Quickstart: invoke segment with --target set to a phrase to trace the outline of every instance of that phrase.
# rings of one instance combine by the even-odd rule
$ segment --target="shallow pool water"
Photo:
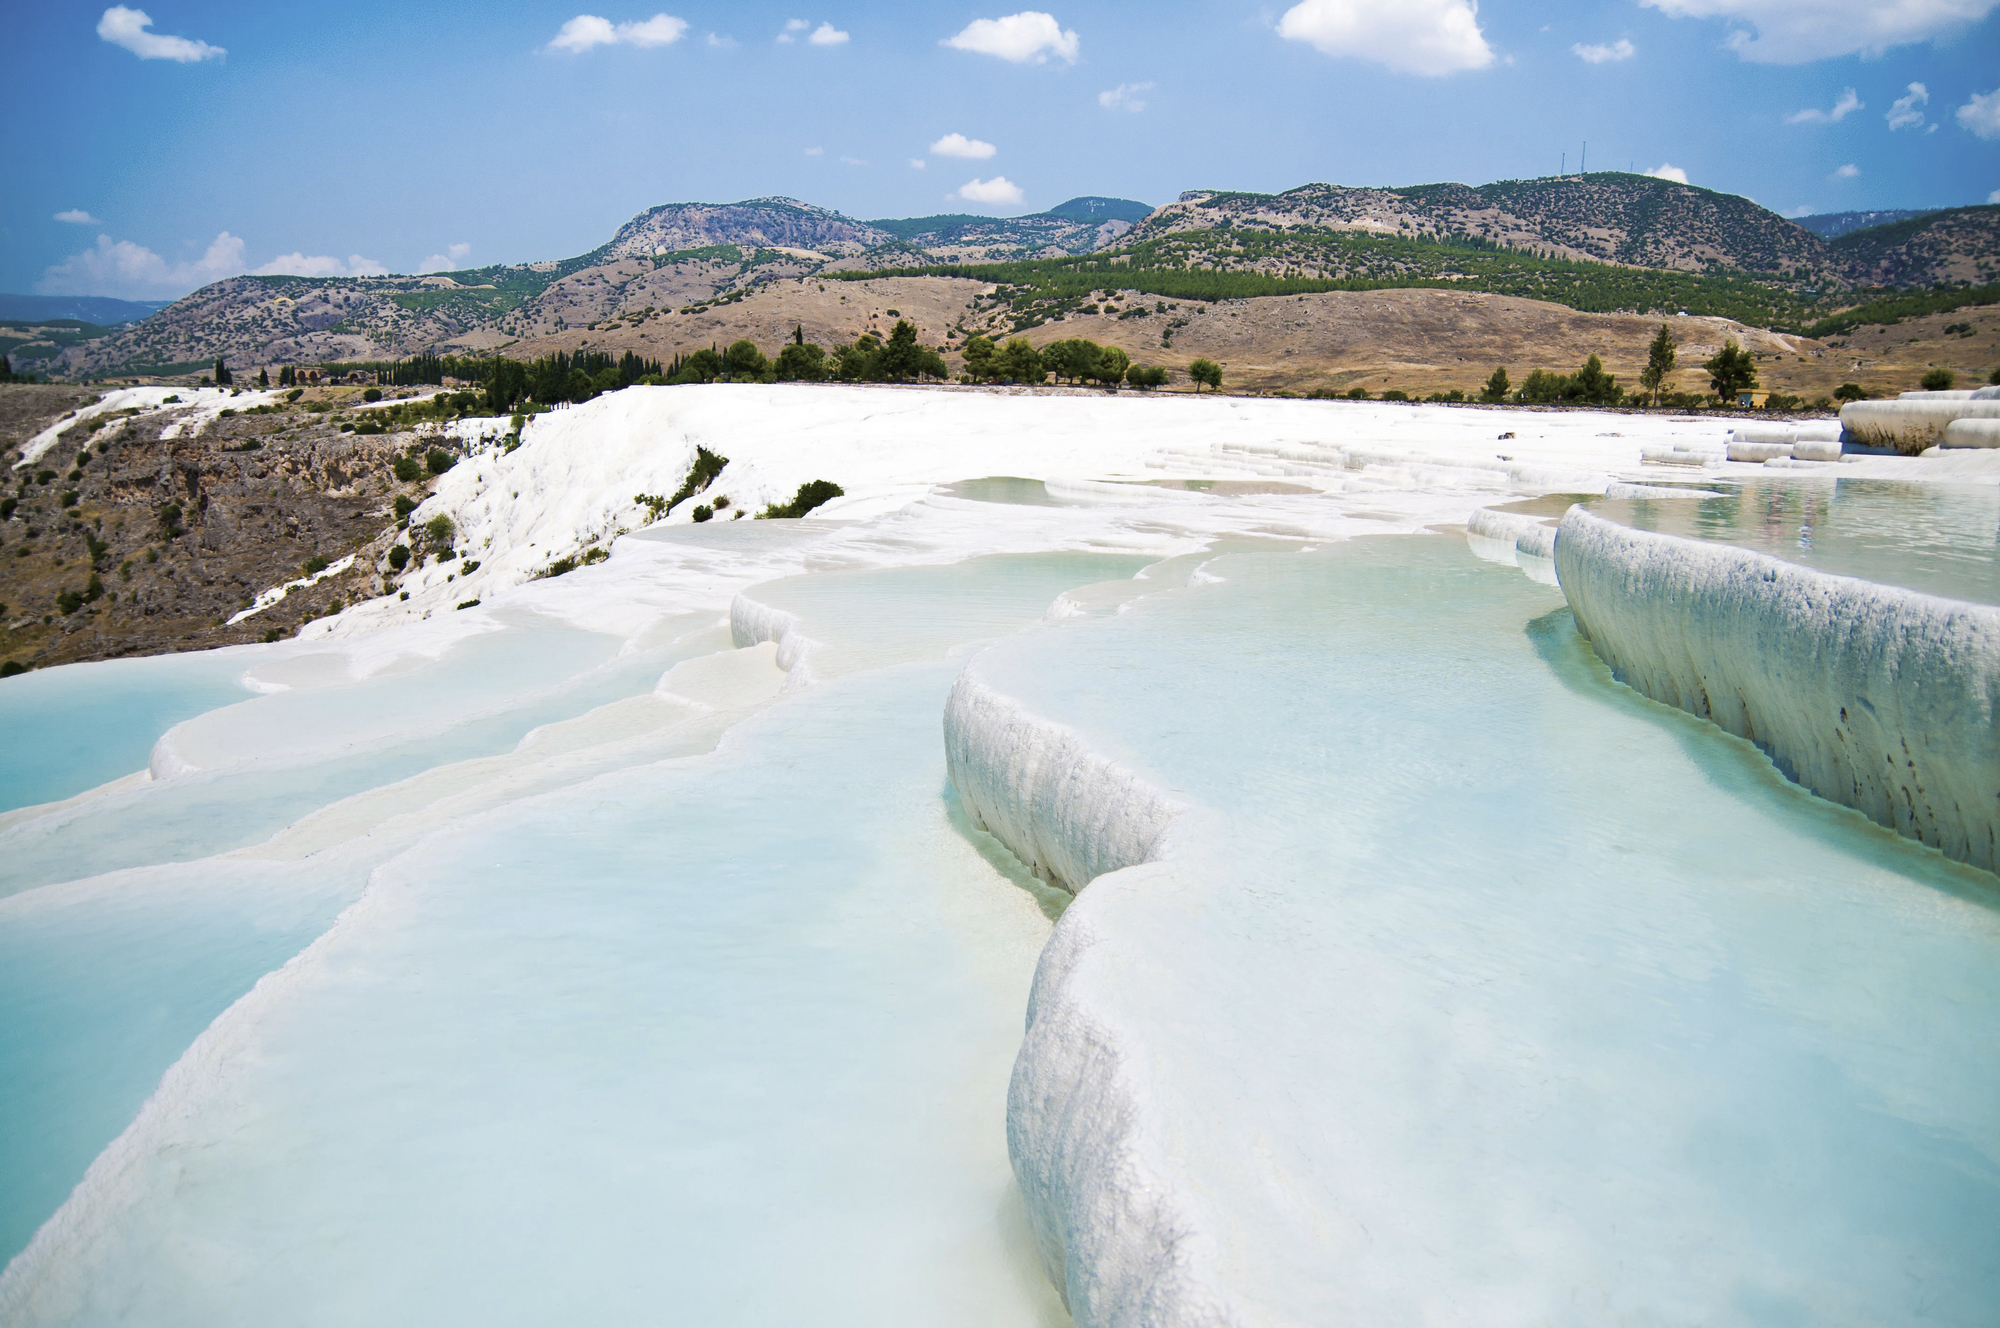
[[[1098,878],[1059,924],[1089,937],[1061,1006],[1037,1006],[1060,1029],[1077,1009],[1114,1047],[1087,1063],[1141,1065],[1130,1113],[1177,1204],[1167,1243],[1220,1286],[1246,1322],[1985,1322],[2000,1295],[2000,921],[1995,882],[1790,786],[1753,747],[1617,685],[1576,634],[1559,593],[1472,558],[1461,540],[1415,537],[1355,541],[1310,555],[1224,557],[1205,567],[1216,581],[1138,602],[1123,614],[1003,641],[971,663],[973,674],[1187,805],[1163,864]],[[1073,1119],[1057,1112],[1024,1138],[1072,1140]],[[1093,1172],[1065,1151],[1058,1187]]]
[[[1586,505],[1595,514],[1638,528],[1743,547],[1831,572],[1973,602],[2000,603],[2000,488],[1808,476],[1749,479],[1721,497],[1686,499],[1595,499]]]

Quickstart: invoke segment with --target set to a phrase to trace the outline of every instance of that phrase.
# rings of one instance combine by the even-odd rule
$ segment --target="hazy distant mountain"
[[[867,221],[788,198],[662,205],[630,219],[604,246],[575,258],[410,277],[372,278],[237,277],[205,287],[136,326],[77,345],[49,344],[47,370],[68,377],[196,368],[220,354],[241,365],[397,358],[428,349],[483,352],[566,337],[594,346],[629,334],[671,353],[682,321],[752,294],[822,272],[1079,256],[1170,238],[1193,267],[1233,270],[1272,264],[1361,276],[1337,253],[1357,232],[1409,240],[1474,239],[1517,250],[1625,266],[1751,276],[1810,296],[1858,285],[1911,287],[2000,280],[2000,206],[1952,209],[1849,232],[1832,242],[1743,198],[1643,176],[1605,173],[1566,178],[1376,189],[1310,184],[1277,195],[1195,190],[1159,210],[1131,200],[1084,196],[1042,213],[1010,218],[963,214]],[[1249,244],[1248,231],[1281,232]],[[1388,257],[1387,276],[1407,267]]]
[[[1903,210],[1853,211],[1810,215],[1794,219],[1796,224],[1830,241],[1858,230],[1895,223],[1927,215],[1936,209]]]
[[[1907,219],[1848,232],[1832,242],[1831,248],[1842,260],[1851,281],[1864,286],[1919,287],[1958,283],[1985,284],[2000,282],[2000,205],[1980,205],[1911,215]]]
[[[137,322],[166,307],[169,302],[143,302],[92,296],[57,296],[0,294],[0,319],[74,319],[103,326],[114,326]]]

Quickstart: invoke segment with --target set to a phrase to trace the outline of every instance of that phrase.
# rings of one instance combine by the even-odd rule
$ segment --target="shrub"
[[[426,464],[431,475],[441,475],[450,470],[457,460],[450,453],[442,449],[432,448],[426,455]]]
[[[692,509],[691,516],[692,521],[696,523],[704,523],[710,520],[713,514],[712,509],[706,505],[698,505]]]
[[[843,495],[844,491],[839,485],[827,480],[814,480],[801,485],[790,503],[782,505],[774,504],[768,506],[759,519],[780,518],[800,518],[832,499]]]
[[[414,458],[403,456],[396,459],[393,465],[393,472],[396,479],[403,483],[413,483],[423,478],[424,468]]]
[[[1951,390],[1955,382],[1956,375],[1952,370],[1940,367],[1932,369],[1924,374],[1921,380],[1921,387],[1926,391],[1942,391]]]
[[[1841,384],[1834,392],[1833,396],[1836,401],[1843,402],[1865,400],[1869,395],[1867,391],[1858,384],[1849,382]]]
[[[268,643],[274,643],[278,641],[282,638],[282,629],[277,627],[272,627],[265,632],[262,637],[263,642]]]
[[[478,606],[481,601],[476,598],[461,602],[455,606],[457,610],[463,610]]]
[[[448,548],[455,534],[455,525],[447,514],[440,513],[425,523],[423,529],[431,542]]]
[[[481,564],[479,560],[468,559],[463,563],[460,574],[467,575],[477,571]]]
[[[417,502],[406,495],[398,495],[394,498],[393,505],[394,513],[399,518],[406,518],[417,506]]]
[[[27,671],[26,666],[15,660],[9,660],[4,663],[0,663],[0,678],[16,676]]]
[[[59,593],[56,599],[56,607],[66,616],[74,613],[84,604],[83,596],[78,592],[72,589],[66,589]]]
[[[1406,402],[1410,399],[1405,392],[1397,389],[1390,389],[1382,393],[1381,400],[1385,401]]]
[[[1219,390],[1222,383],[1222,372],[1220,366],[1214,362],[1202,357],[1189,365],[1188,372],[1190,378],[1196,383],[1198,393],[1203,385],[1213,390]]]
[[[1366,389],[1360,386],[1353,386],[1346,393],[1346,397],[1351,400],[1367,400],[1369,395]]]
[[[76,506],[80,496],[77,490],[64,491],[60,496],[59,506],[67,508]]]
[[[411,555],[410,549],[405,545],[398,543],[389,550],[387,556],[387,562],[391,569],[400,572],[408,565]]]
[[[379,387],[369,387],[364,391],[363,396],[364,401],[372,403],[380,401],[383,395]]]
[[[314,554],[306,559],[302,566],[303,576],[314,576],[325,570],[330,564],[330,559],[320,554]]]

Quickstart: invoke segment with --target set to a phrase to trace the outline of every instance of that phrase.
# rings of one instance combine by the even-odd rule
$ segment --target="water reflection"
[[[1638,528],[1740,546],[1824,570],[1964,600],[2000,604],[2000,488],[1809,476],[1773,476],[1745,481],[1733,492],[1709,498],[1594,499],[1586,505],[1594,513]]]

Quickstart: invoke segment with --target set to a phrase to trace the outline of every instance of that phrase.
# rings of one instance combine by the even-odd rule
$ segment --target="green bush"
[[[413,458],[407,456],[397,457],[393,464],[393,472],[396,479],[403,483],[414,483],[424,477],[424,467]]]
[[[692,509],[691,516],[692,521],[696,523],[704,523],[710,520],[713,514],[712,509],[706,505],[698,505]]]
[[[442,449],[432,448],[426,455],[426,464],[430,473],[434,475],[441,475],[450,470],[457,460],[450,453]]]
[[[832,499],[843,495],[844,491],[839,485],[827,480],[814,480],[801,485],[790,503],[782,505],[774,504],[768,506],[759,519],[780,518],[800,518]]]
[[[1850,382],[1839,385],[1833,393],[1834,399],[1841,402],[1865,400],[1869,395],[1867,391],[1858,384]]]
[[[320,554],[314,554],[306,559],[302,566],[303,576],[313,576],[325,570],[330,564],[330,559]]]
[[[394,498],[393,505],[395,515],[399,518],[407,517],[418,505],[416,501],[406,495],[398,495]]]
[[[448,547],[455,535],[455,525],[447,514],[440,513],[425,523],[423,528],[427,537],[432,543]]]
[[[372,403],[380,401],[383,395],[379,387],[369,387],[362,393],[364,401]]]
[[[1940,367],[1931,369],[1922,376],[1921,387],[1926,391],[1944,391],[1953,389],[1956,377],[1952,370]]]
[[[387,555],[387,562],[392,570],[400,572],[408,565],[411,557],[411,550],[405,545],[398,543],[391,547]]]
[[[1407,393],[1397,389],[1391,389],[1382,393],[1381,400],[1386,401],[1405,402],[1409,400]]]
[[[1351,400],[1361,401],[1369,399],[1369,394],[1365,388],[1360,386],[1353,386],[1346,393],[1346,397]]]

